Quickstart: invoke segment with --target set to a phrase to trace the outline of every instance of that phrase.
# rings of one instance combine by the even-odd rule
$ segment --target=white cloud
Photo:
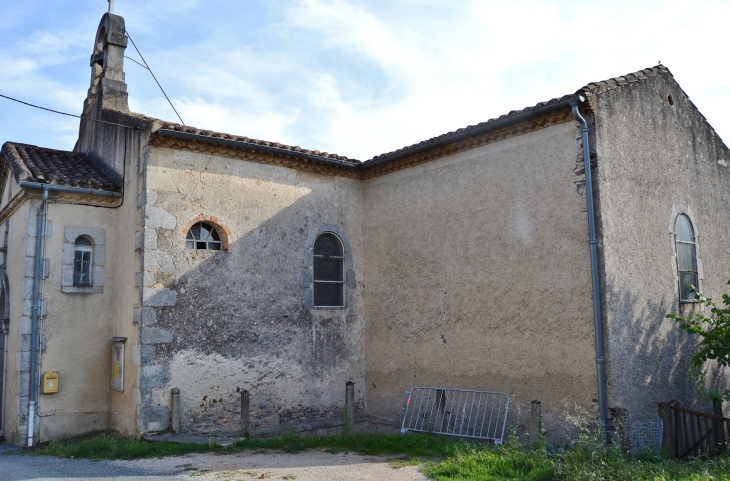
[[[397,2],[364,2],[352,0],[303,0],[292,2],[241,2],[223,0],[212,10],[208,2],[189,0],[166,9],[142,0],[129,0],[117,6],[134,38],[186,122],[199,127],[287,143],[363,159],[573,91],[588,82],[625,74],[663,61],[720,134],[730,139],[730,125],[727,69],[724,65],[725,24],[730,12],[727,2],[686,0],[633,2],[617,0],[602,3],[464,0],[457,3],[432,0],[405,0]],[[47,35],[40,25],[31,36],[9,39],[0,32],[0,90],[20,94],[32,91],[34,99],[78,112],[88,87],[87,61],[96,25],[84,12],[84,29],[70,27]],[[126,67],[132,109],[173,121],[176,117],[147,72],[128,61]],[[131,44],[126,54],[137,58]]]

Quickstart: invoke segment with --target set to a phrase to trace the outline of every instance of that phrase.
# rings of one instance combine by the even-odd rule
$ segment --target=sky
[[[115,13],[125,18],[126,27],[187,125],[338,154],[362,160],[578,90],[584,85],[664,63],[688,95],[726,142],[730,139],[730,69],[727,62],[730,1],[676,0],[608,1],[370,0],[115,0]],[[53,109],[79,115],[92,77],[89,62],[99,21],[108,8],[108,0],[0,0],[0,94]],[[34,109],[0,98],[0,143],[9,140],[71,151],[77,138],[79,120]],[[148,72],[127,59],[125,67],[131,111],[175,122],[177,117]],[[130,42],[125,55],[140,61]]]

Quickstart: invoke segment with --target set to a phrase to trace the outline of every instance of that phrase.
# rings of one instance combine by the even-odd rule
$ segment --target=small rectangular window
[[[77,249],[75,252],[74,267],[74,275],[73,284],[76,286],[87,286],[91,284],[90,276],[91,266],[91,251]]]

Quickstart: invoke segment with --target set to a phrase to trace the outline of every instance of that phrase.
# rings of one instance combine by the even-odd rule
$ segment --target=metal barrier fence
[[[503,443],[510,400],[509,395],[499,392],[451,389],[429,387],[415,387],[409,393],[402,425],[401,432],[415,431],[491,440],[498,446]]]

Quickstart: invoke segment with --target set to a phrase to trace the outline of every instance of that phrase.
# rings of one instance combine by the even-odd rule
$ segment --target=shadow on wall
[[[614,278],[608,282],[606,305],[613,315],[606,320],[607,386],[610,407],[627,409],[630,419],[656,419],[657,403],[675,400],[685,407],[711,412],[711,403],[696,392],[694,384],[689,374],[689,361],[700,340],[683,332],[675,322],[664,317],[675,310],[675,301],[673,295],[665,295],[659,300],[647,298],[651,293],[616,287],[618,283]],[[686,317],[694,306],[684,305],[681,312]]]
[[[604,303],[613,314],[604,318],[604,336],[606,360],[607,402],[609,409],[608,429],[618,435],[624,436],[624,441],[631,449],[639,450],[649,446],[658,450],[662,447],[662,422],[658,415],[658,403],[675,400],[685,407],[711,413],[711,403],[695,391],[695,385],[688,372],[690,359],[699,340],[688,335],[677,326],[675,322],[664,317],[674,309],[674,297],[666,295],[655,300],[647,298],[647,293],[617,287],[617,282],[611,278]],[[597,411],[587,411],[579,406],[569,404],[567,400],[562,412],[558,412],[551,406],[543,406],[542,425],[547,442],[558,445],[567,445],[576,440],[582,429],[597,429]],[[531,418],[530,406],[516,406],[508,421],[516,435],[523,441],[530,439],[530,431],[536,429]],[[720,376],[716,374],[712,380],[717,383]],[[619,422],[625,423],[619,431]],[[619,416],[628,416],[620,420]]]
[[[305,424],[315,425],[341,422],[346,380],[364,386],[363,319],[360,297],[355,295],[354,282],[345,290],[351,291],[346,309],[311,309],[305,299],[310,280],[303,275],[308,253],[305,246],[311,235],[333,224],[350,237],[348,219],[343,216],[341,207],[324,193],[310,192],[257,225],[256,210],[233,206],[223,216],[214,211],[228,227],[255,226],[233,241],[226,251],[186,249],[180,227],[156,230],[156,248],[145,251],[145,284],[153,287],[153,294],[140,314],[142,351],[141,413],[143,429],[147,431],[166,429],[170,422],[170,388],[180,388],[182,430],[190,432],[213,433],[236,433],[240,430],[242,391],[249,391],[251,431],[273,429],[278,425]],[[155,203],[157,207],[173,209],[178,200],[171,194],[161,192]],[[356,404],[361,404],[362,395],[356,394]]]

